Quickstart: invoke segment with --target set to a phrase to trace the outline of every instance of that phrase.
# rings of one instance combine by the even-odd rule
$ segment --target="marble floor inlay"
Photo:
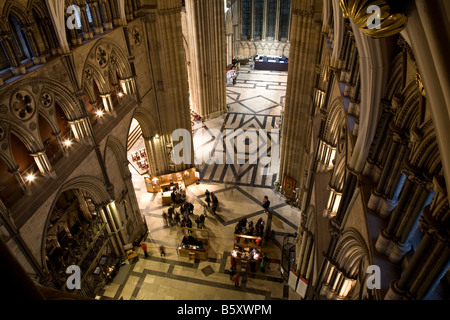
[[[251,151],[240,154],[243,163],[203,164],[196,166],[200,173],[200,183],[186,187],[187,200],[195,205],[192,220],[195,228],[195,217],[202,215],[206,189],[215,193],[219,200],[219,206],[216,216],[208,210],[202,237],[208,237],[208,259],[191,261],[187,257],[179,256],[177,249],[184,234],[179,226],[166,226],[161,215],[168,207],[162,205],[160,194],[147,193],[143,177],[130,166],[134,186],[141,211],[145,217],[149,232],[146,240],[149,256],[145,257],[141,249],[138,250],[139,256],[137,261],[127,265],[119,278],[106,286],[102,292],[102,299],[147,300],[263,300],[278,299],[289,300],[300,299],[299,295],[291,289],[283,279],[280,271],[281,249],[284,236],[295,233],[300,222],[300,211],[287,205],[283,198],[272,190],[277,174],[267,174],[267,165],[261,163],[260,158],[254,163],[250,163]],[[225,115],[202,123],[194,129],[194,143],[196,154],[202,152],[225,153],[225,145],[218,143],[216,134],[226,135],[227,129],[258,130],[279,128],[287,81],[287,73],[253,70],[246,66],[240,69],[238,80],[234,86],[227,86],[227,97],[228,111]],[[264,273],[258,267],[254,273],[249,268],[244,272],[238,264],[237,270],[241,276],[240,287],[235,287],[230,274],[235,224],[244,217],[256,223],[261,217],[266,224],[270,223],[273,239],[263,240],[262,249],[269,259]],[[261,205],[263,198],[266,194],[271,201],[270,214],[265,213]],[[257,148],[267,147],[268,156],[271,151],[270,138]],[[247,145],[252,144],[251,137],[241,140]],[[165,247],[165,256],[160,255],[160,245]]]

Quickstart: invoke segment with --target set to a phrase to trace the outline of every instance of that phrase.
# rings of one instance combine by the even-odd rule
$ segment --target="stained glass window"
[[[280,32],[279,34],[280,40],[287,40],[289,33],[290,18],[291,0],[281,0],[280,24]]]
[[[275,36],[276,21],[277,11],[277,0],[267,0],[267,7],[268,5],[267,12],[267,31],[266,36],[274,38]]]
[[[251,33],[251,11],[252,1],[250,0],[242,0],[242,33],[241,33],[243,37],[250,37]]]
[[[255,0],[254,5],[255,10],[254,21],[254,37],[260,39],[262,35],[263,24],[264,16],[264,0]]]

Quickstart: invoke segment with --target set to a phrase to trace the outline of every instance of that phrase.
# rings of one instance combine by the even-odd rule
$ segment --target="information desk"
[[[183,188],[195,183],[199,180],[196,177],[196,168],[192,168],[187,170],[175,173],[168,174],[159,176],[149,177],[144,177],[145,182],[146,186],[147,192],[153,193],[170,191],[170,187],[181,183],[183,186]]]
[[[189,260],[197,259],[204,260],[208,259],[207,249],[208,249],[209,238],[209,234],[207,230],[203,229],[191,228],[184,227],[182,228],[184,236],[177,249],[178,255],[184,257],[189,257]]]

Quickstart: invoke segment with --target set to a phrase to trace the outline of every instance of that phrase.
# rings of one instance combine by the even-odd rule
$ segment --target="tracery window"
[[[269,37],[275,37],[275,33],[277,12],[277,0],[268,0],[267,3],[267,32],[266,36]]]
[[[255,0],[255,5],[254,3],[255,8],[254,23],[254,37],[258,39],[262,37],[263,28],[264,12],[264,0]]]
[[[251,0],[243,0],[242,3],[242,36],[245,37],[250,37],[251,35],[251,15],[252,5]]]
[[[288,38],[289,33],[290,17],[291,4],[291,0],[281,0],[280,24],[279,34],[279,38],[280,40],[284,40]]]
[[[12,32],[12,42],[17,55],[17,56],[21,62],[22,61],[26,59],[31,58],[31,51],[28,44],[26,37],[23,33],[21,29],[21,27],[17,19],[14,15],[10,14],[9,17],[9,21]]]

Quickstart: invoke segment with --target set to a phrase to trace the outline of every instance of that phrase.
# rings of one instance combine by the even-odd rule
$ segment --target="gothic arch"
[[[419,114],[419,107],[422,96],[420,92],[417,84],[415,80],[412,80],[407,86],[403,92],[404,102],[399,111],[398,110],[394,120],[395,125],[400,128],[408,130],[412,127]]]
[[[122,177],[126,176],[125,175],[124,165],[128,162],[127,157],[126,150],[123,146],[119,139],[115,137],[110,135],[107,139],[106,146],[104,152],[104,157],[102,158],[106,159],[107,149],[110,148],[117,162]]]
[[[346,169],[346,157],[339,157],[332,176],[330,182],[330,186],[337,189],[336,190],[336,191],[341,192],[343,188],[344,184]]]
[[[405,65],[404,55],[401,51],[394,59],[389,82],[387,86],[385,98],[386,100],[391,101],[397,92],[398,94],[402,88],[403,72]]]
[[[336,252],[334,254],[333,259],[337,264],[339,268],[345,271],[348,276],[355,279],[358,275],[360,270],[356,266],[364,259],[369,259],[370,255],[367,247],[363,238],[357,230],[352,228],[347,228],[343,233],[341,237],[338,241],[337,248]]]
[[[137,120],[142,130],[142,135],[143,133],[144,138],[149,138],[155,136],[158,132],[158,128],[155,123],[153,119],[150,115],[148,110],[147,110],[142,107],[138,107],[135,111],[133,118]],[[131,127],[131,123],[130,121],[130,125]]]
[[[110,197],[103,182],[96,177],[92,176],[79,176],[63,184],[55,195],[57,195],[53,200],[52,204],[48,212],[42,233],[41,248],[41,263],[45,271],[48,270],[46,261],[47,247],[47,239],[53,237],[48,232],[52,216],[54,212],[57,202],[63,193],[70,190],[82,190],[88,193],[95,207],[100,207],[110,203]]]
[[[324,136],[326,141],[336,147],[338,143],[338,139],[340,138],[340,131],[342,127],[345,123],[345,117],[343,112],[343,108],[341,98],[336,98],[332,103],[330,109],[329,107],[328,116],[326,122],[323,136]]]
[[[437,142],[437,138],[434,131],[434,128],[432,119],[429,119],[420,130],[423,132],[423,137],[420,141],[413,145],[410,156],[409,160],[410,164],[417,168],[425,169],[427,174],[434,176],[438,174],[442,168],[439,149]]]
[[[368,265],[371,265],[371,260],[368,249],[363,238],[357,230],[352,228],[345,229],[337,242],[335,251],[332,257],[328,257],[326,263],[326,267],[322,283],[321,294],[326,296],[331,299],[341,300],[354,299],[360,299],[366,293],[365,284],[366,277],[365,272]]]
[[[117,73],[120,79],[127,79],[133,76],[130,65],[127,58],[122,49],[113,42],[105,39],[100,39],[93,46],[87,57],[88,57],[84,65],[82,74],[84,87],[88,88],[92,86],[92,80],[96,81],[100,91],[104,91],[101,93],[109,93],[110,89],[109,85],[110,83],[109,75]]]
[[[3,14],[6,18],[11,14],[13,14],[18,20],[21,26],[25,26],[30,25],[33,23],[33,19],[27,13],[27,8],[23,7],[18,1],[10,0],[8,0],[4,6],[3,9]]]

